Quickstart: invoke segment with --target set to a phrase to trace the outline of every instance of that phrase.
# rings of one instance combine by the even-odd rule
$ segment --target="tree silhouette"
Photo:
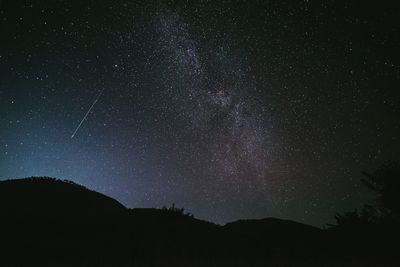
[[[345,212],[342,214],[338,213],[335,215],[336,225],[328,224],[329,227],[339,229],[344,228],[350,230],[358,229],[359,230],[364,229],[369,226],[378,222],[379,220],[379,212],[372,206],[368,205],[364,205],[360,212],[357,208],[356,210]]]
[[[338,213],[335,215],[336,225],[327,224],[330,228],[341,229],[363,229],[372,225],[376,225],[384,223],[393,223],[398,224],[400,221],[400,161],[394,161],[385,164],[371,174],[363,171],[365,178],[361,180],[363,184],[377,195],[376,200],[377,208],[366,204],[360,211],[356,209],[354,211],[346,212],[342,214]]]
[[[380,168],[371,174],[364,172],[363,174],[367,177],[361,180],[365,186],[375,192],[377,195],[376,201],[380,210],[384,216],[389,217],[393,219],[399,220],[400,218],[400,161],[390,162],[384,165]]]

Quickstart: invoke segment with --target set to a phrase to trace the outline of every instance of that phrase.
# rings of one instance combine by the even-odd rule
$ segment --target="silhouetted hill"
[[[306,234],[308,235],[313,234],[319,234],[322,230],[318,228],[300,223],[288,220],[284,220],[275,218],[263,218],[265,219],[251,220],[240,220],[226,224],[225,228],[230,231],[244,233],[244,232],[255,237],[260,237],[267,235],[269,236],[274,233],[286,234],[287,235]]]
[[[236,251],[236,254],[245,254],[246,258],[250,258],[260,260],[267,258],[273,258],[278,256],[296,258],[303,256],[309,257],[320,250],[317,244],[321,245],[322,230],[312,226],[306,225],[292,221],[273,218],[266,218],[257,220],[241,220],[227,224],[223,227],[224,239],[230,247],[229,251]],[[246,244],[244,250],[241,244]]]
[[[292,246],[298,243],[304,243],[306,239],[308,244],[311,239],[321,236],[322,231],[321,229],[311,226],[288,220],[284,220],[275,218],[263,218],[265,219],[253,220],[240,220],[235,222],[229,223],[224,226],[224,230],[231,236],[239,236],[246,239],[251,240],[252,243],[261,243],[267,240],[272,243],[277,244],[282,244],[289,242],[285,247]]]
[[[81,186],[70,181],[64,181],[46,177],[30,177],[32,178],[0,181],[0,212],[7,215],[6,220],[29,220],[32,222],[42,222],[67,223],[78,223],[102,220],[107,220],[115,216],[120,216],[128,210],[117,201],[109,197]]]
[[[170,266],[338,266],[376,266],[384,259],[391,264],[396,261],[391,258],[396,249],[387,254],[386,246],[382,245],[384,238],[379,238],[381,250],[376,254],[376,246],[368,244],[368,236],[356,235],[356,239],[350,233],[342,231],[327,231],[292,221],[269,218],[257,220],[241,220],[221,226],[197,219],[179,209],[172,207],[168,209],[128,209],[114,199],[93,191],[69,181],[63,181],[45,177],[0,181],[0,252],[1,250],[0,266]]]

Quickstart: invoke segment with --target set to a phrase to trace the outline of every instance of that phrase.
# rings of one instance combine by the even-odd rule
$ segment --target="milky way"
[[[359,182],[361,171],[370,171],[384,162],[398,158],[399,144],[399,63],[397,55],[399,44],[399,26],[394,22],[398,13],[396,8],[349,4],[280,1],[158,1],[104,3],[85,1],[79,4],[69,1],[28,1],[23,5],[1,0],[0,5],[1,32],[0,53],[0,179],[42,175],[69,179],[115,198],[128,207],[160,207],[174,203],[193,213],[197,217],[219,223],[244,218],[279,217],[320,225],[331,222],[335,213],[359,206],[372,199]],[[70,138],[74,129],[79,131]],[[381,13],[387,18],[383,23]]]
[[[185,24],[176,13],[166,12],[156,19],[160,38],[158,42],[160,49],[160,56],[164,59],[160,73],[161,77],[166,81],[166,87],[162,89],[167,98],[169,108],[183,120],[188,134],[194,135],[195,145],[204,147],[210,160],[209,166],[214,167],[221,179],[229,178],[237,181],[246,182],[239,178],[242,166],[245,172],[254,171],[248,178],[265,179],[265,173],[268,162],[268,152],[273,150],[274,146],[270,139],[270,130],[265,126],[268,116],[250,95],[246,94],[249,90],[255,90],[251,83],[248,73],[242,69],[248,69],[239,56],[230,52],[229,45],[225,42],[216,47],[205,44],[206,50],[203,54],[196,41],[191,38]]]

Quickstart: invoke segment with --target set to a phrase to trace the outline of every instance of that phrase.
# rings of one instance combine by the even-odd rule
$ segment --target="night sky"
[[[0,1],[0,179],[34,176],[48,176],[71,180],[115,198],[128,207],[160,207],[175,204],[188,210],[198,218],[220,223],[246,218],[278,217],[321,226],[332,221],[335,213],[359,207],[373,197],[360,184],[361,171],[372,171],[386,161],[399,159],[400,141],[400,37],[399,8],[383,1],[373,4],[330,1],[52,1]]]

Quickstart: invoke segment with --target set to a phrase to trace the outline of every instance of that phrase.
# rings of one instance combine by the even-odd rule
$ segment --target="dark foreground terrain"
[[[232,222],[222,226],[199,220],[176,208],[162,209],[128,209],[115,200],[71,182],[47,178],[26,178],[28,179],[0,181],[0,266],[400,266],[399,232],[397,226],[377,227],[368,226],[348,229],[335,228],[324,230],[295,222],[271,218],[259,220],[248,220]]]

